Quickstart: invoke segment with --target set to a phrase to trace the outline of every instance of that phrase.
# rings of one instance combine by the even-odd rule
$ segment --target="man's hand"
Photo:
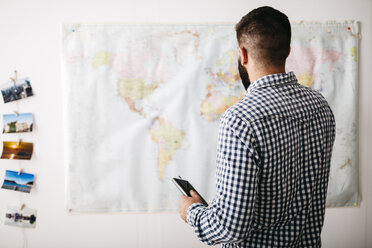
[[[187,222],[187,211],[190,206],[194,203],[202,203],[202,201],[198,194],[194,191],[192,190],[190,191],[191,197],[186,196],[182,196],[180,200],[179,207],[179,213],[181,218],[186,222]]]

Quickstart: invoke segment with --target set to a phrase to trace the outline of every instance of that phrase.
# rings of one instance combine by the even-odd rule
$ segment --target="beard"
[[[246,69],[241,63],[240,57],[238,60],[238,69],[241,80],[243,85],[245,89],[246,90],[247,90],[251,83],[250,78],[249,80],[249,75]]]

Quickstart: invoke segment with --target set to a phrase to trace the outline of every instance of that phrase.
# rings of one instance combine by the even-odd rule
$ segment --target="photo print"
[[[33,96],[33,93],[29,78],[22,78],[24,79],[19,79],[14,82],[10,81],[2,85],[1,86],[1,90],[4,102],[5,103],[6,103],[18,100],[32,96]]]
[[[2,187],[4,189],[13,190],[28,193],[30,193],[34,182],[34,176],[33,174],[23,173],[23,172],[19,174],[17,171],[14,171],[6,170],[5,178]]]
[[[19,207],[9,206],[8,205],[7,210],[5,216],[5,220],[4,224],[6,225],[19,227],[34,228],[35,228],[36,224],[37,214],[36,210],[27,208],[22,209],[22,211]]]
[[[25,113],[21,114],[4,114],[3,117],[3,133],[13,133],[28,132],[32,132],[33,126],[33,117],[32,113]]]
[[[1,159],[13,159],[26,160],[30,160],[33,152],[33,143],[22,142],[18,142],[4,141],[3,144],[3,151],[1,157]]]

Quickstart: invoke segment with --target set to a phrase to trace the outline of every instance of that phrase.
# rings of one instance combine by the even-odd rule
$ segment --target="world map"
[[[113,70],[113,73],[117,74],[117,91],[128,106],[130,110],[139,114],[144,118],[149,117],[147,112],[152,110],[146,110],[142,107],[163,82],[167,73],[164,69],[160,69],[154,78],[147,78],[139,75],[146,75],[141,70],[143,65],[141,61],[134,61],[124,53],[118,54],[106,51],[97,51],[92,58],[92,67],[96,69],[101,66],[107,66]],[[244,95],[245,91],[241,90],[241,96],[231,95],[231,90],[234,86],[240,88],[239,80],[240,80],[236,67],[237,55],[236,51],[230,50],[221,55],[220,59],[216,61],[217,67],[205,68],[205,73],[210,77],[210,81],[206,85],[207,93],[200,106],[200,113],[203,119],[210,122],[216,121],[228,108],[239,101]],[[171,122],[159,117],[150,118],[151,128],[149,132],[153,141],[158,145],[158,160],[159,178],[163,177],[165,168],[170,162],[175,154],[182,146],[183,139],[186,134],[184,130],[174,127]],[[187,51],[195,54],[199,48],[200,40],[200,33],[193,31],[181,31],[165,35],[160,34],[161,37],[169,40],[173,54],[169,55],[173,63],[182,64],[188,55]],[[152,45],[151,58],[148,67],[157,63],[157,59],[165,54],[156,46]],[[151,43],[155,36],[149,36],[142,41],[144,46]],[[135,58],[146,55],[141,53],[141,51],[136,51]],[[224,90],[226,86],[228,91]],[[202,59],[201,55],[198,59]]]
[[[66,125],[65,132],[67,179],[67,209],[71,212],[165,211],[177,209],[179,193],[170,180],[180,175],[190,181],[208,201],[212,200],[215,190],[215,164],[219,119],[226,110],[244,97],[245,91],[242,87],[237,69],[238,54],[233,25],[139,25],[109,24],[66,24],[63,28],[63,66]],[[356,23],[344,24],[344,32],[339,32],[338,26],[313,24],[311,34],[303,24],[294,24],[291,53],[287,65],[287,70],[293,70],[297,76],[299,83],[321,92],[330,103],[338,123],[338,140],[335,151],[337,158],[332,161],[328,206],[341,206],[357,204],[358,200],[355,173],[355,109],[350,109],[347,120],[337,120],[339,108],[342,101],[349,103],[355,101],[353,94],[346,90],[356,84],[356,74],[358,62],[358,38],[353,35],[359,28]],[[326,42],[318,37],[322,34],[333,38]]]

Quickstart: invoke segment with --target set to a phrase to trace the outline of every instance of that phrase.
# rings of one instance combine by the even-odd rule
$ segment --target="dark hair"
[[[237,35],[237,39],[240,47],[244,47],[253,58],[263,65],[269,65],[280,66],[284,65],[290,49],[291,31],[290,23],[287,16],[281,12],[271,7],[265,6],[253,10],[243,17],[235,27]]]

